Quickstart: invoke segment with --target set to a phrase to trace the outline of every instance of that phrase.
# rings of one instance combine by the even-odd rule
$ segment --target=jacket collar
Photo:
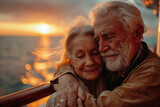
[[[146,43],[142,41],[141,43],[141,47],[135,56],[134,58],[133,56],[132,63],[128,68],[128,70],[127,68],[124,72],[123,71],[121,76],[118,76],[120,75],[116,72],[111,72],[107,75],[109,76],[108,79],[108,88],[106,89],[111,90],[112,90],[116,87],[121,85],[121,84],[125,79],[131,72],[134,68],[138,66],[141,62],[145,60],[149,53],[149,51],[148,47]]]

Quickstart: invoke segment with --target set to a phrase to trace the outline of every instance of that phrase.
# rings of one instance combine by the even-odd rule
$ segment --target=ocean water
[[[0,36],[0,96],[2,96],[8,94],[25,89],[31,87],[31,85],[27,84],[23,84],[21,80],[21,76],[24,76],[27,71],[25,67],[26,64],[33,66],[35,61],[37,58],[38,57],[31,52],[33,52],[38,49],[42,49],[41,50],[45,49],[57,51],[55,49],[63,44],[61,41],[63,38],[63,36],[54,36],[46,38],[42,37],[26,36]],[[149,38],[144,38],[144,41],[148,43],[149,46],[154,52],[156,48],[156,37],[152,38],[151,37]],[[52,73],[54,72],[54,67],[53,69],[49,69],[49,72]],[[42,78],[41,76],[38,77]]]
[[[62,36],[58,36],[52,37],[47,38],[49,41],[48,45],[42,45],[42,38],[40,37],[22,36],[0,36],[0,96],[1,96],[15,92],[23,89],[31,87],[31,85],[25,84],[23,84],[20,77],[26,73],[27,71],[25,67],[26,64],[30,64],[32,66],[35,61],[36,57],[36,56],[31,53],[39,48],[44,48],[41,46],[48,46],[48,49],[53,49],[58,46],[60,45],[60,41],[62,38]],[[54,68],[52,69],[50,69],[51,74],[53,71],[54,73]],[[47,41],[44,42],[47,44]]]

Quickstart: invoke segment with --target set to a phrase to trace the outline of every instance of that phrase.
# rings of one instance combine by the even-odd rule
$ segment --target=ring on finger
[[[64,99],[60,99],[60,102],[64,102],[65,100]]]
[[[60,104],[58,103],[57,102],[56,107],[60,107]]]

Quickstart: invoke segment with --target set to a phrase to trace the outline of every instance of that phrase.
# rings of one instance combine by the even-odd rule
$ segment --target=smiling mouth
[[[119,55],[117,54],[113,54],[111,55],[107,55],[104,57],[117,57]]]
[[[84,70],[84,72],[89,73],[95,73],[99,71],[96,69],[92,69],[94,70]]]

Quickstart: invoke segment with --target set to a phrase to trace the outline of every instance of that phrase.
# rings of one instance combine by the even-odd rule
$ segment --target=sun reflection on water
[[[53,71],[51,72],[49,72],[49,69],[54,69],[55,67],[56,62],[61,55],[62,54],[61,49],[62,51],[61,46],[57,47],[53,49],[50,46],[51,41],[50,40],[48,36],[44,36],[44,35],[40,37],[40,41],[38,46],[35,50],[31,52],[35,57],[33,64],[26,64],[25,67],[26,71],[25,75],[23,75],[21,76],[21,80],[23,83],[24,84],[28,84],[33,86],[42,84],[43,83],[49,82],[53,77]],[[41,105],[47,102],[48,98],[48,97],[41,99],[35,102],[31,103],[26,106],[30,107],[36,107]]]

